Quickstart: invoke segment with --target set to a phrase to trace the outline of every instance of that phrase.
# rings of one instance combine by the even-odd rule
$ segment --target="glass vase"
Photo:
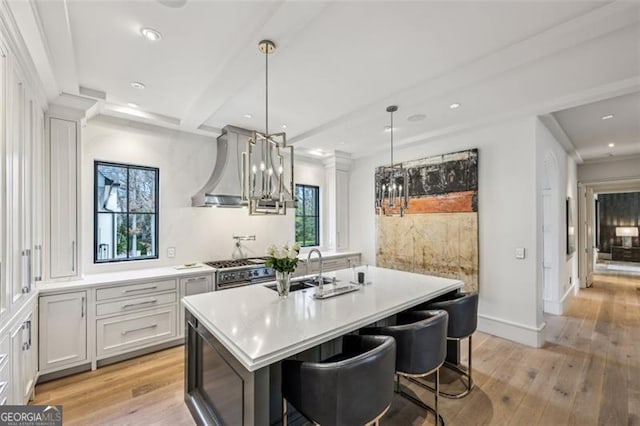
[[[276,282],[278,295],[282,298],[287,298],[289,294],[290,288],[291,273],[289,272],[275,271],[276,277]]]

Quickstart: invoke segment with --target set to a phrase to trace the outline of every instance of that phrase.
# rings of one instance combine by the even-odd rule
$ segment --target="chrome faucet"
[[[319,293],[322,294],[323,292],[323,280],[322,276],[323,270],[323,262],[322,255],[319,249],[315,248],[310,250],[308,254],[306,263],[307,271],[308,272],[309,261],[310,261],[312,253],[316,252],[318,254],[319,262],[319,273],[317,277]]]

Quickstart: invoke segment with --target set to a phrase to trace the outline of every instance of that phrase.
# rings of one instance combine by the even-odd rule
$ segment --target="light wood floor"
[[[441,412],[449,425],[564,425],[640,425],[640,278],[608,275],[599,277],[592,288],[580,291],[566,315],[561,317],[547,316],[547,345],[538,350],[478,332],[474,337],[473,359],[476,388],[469,396],[460,400],[441,399]],[[192,425],[193,421],[183,401],[183,346],[40,385],[36,388],[36,404],[62,404],[65,425]],[[433,417],[424,418],[424,411],[397,396],[382,423],[389,425],[413,425],[432,424]],[[424,401],[432,402],[432,394],[413,388]],[[455,381],[451,386],[461,385]]]

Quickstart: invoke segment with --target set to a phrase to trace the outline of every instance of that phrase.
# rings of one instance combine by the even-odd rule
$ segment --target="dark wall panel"
[[[627,226],[640,226],[640,192],[633,192],[629,193],[598,194],[599,239],[598,246],[600,252],[610,253],[612,246],[622,246],[622,237],[616,237],[616,227]],[[640,237],[634,237],[631,244],[635,247],[640,247]]]

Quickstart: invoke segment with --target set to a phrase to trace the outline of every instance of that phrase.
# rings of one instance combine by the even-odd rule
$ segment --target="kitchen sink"
[[[318,284],[317,277],[312,278],[298,278],[291,280],[290,288],[290,292],[304,290],[317,287]],[[340,280],[335,281],[331,278],[326,277],[322,277],[323,285],[327,285],[332,284],[336,282],[340,282]],[[277,287],[275,283],[264,286],[274,291],[277,291]]]
[[[290,286],[290,292],[291,292],[308,289],[311,288],[315,288],[315,285],[310,283],[310,282],[305,281],[302,281],[298,282],[292,282]],[[265,287],[270,289],[274,291],[277,291],[277,285],[275,284],[270,284],[265,286]]]

